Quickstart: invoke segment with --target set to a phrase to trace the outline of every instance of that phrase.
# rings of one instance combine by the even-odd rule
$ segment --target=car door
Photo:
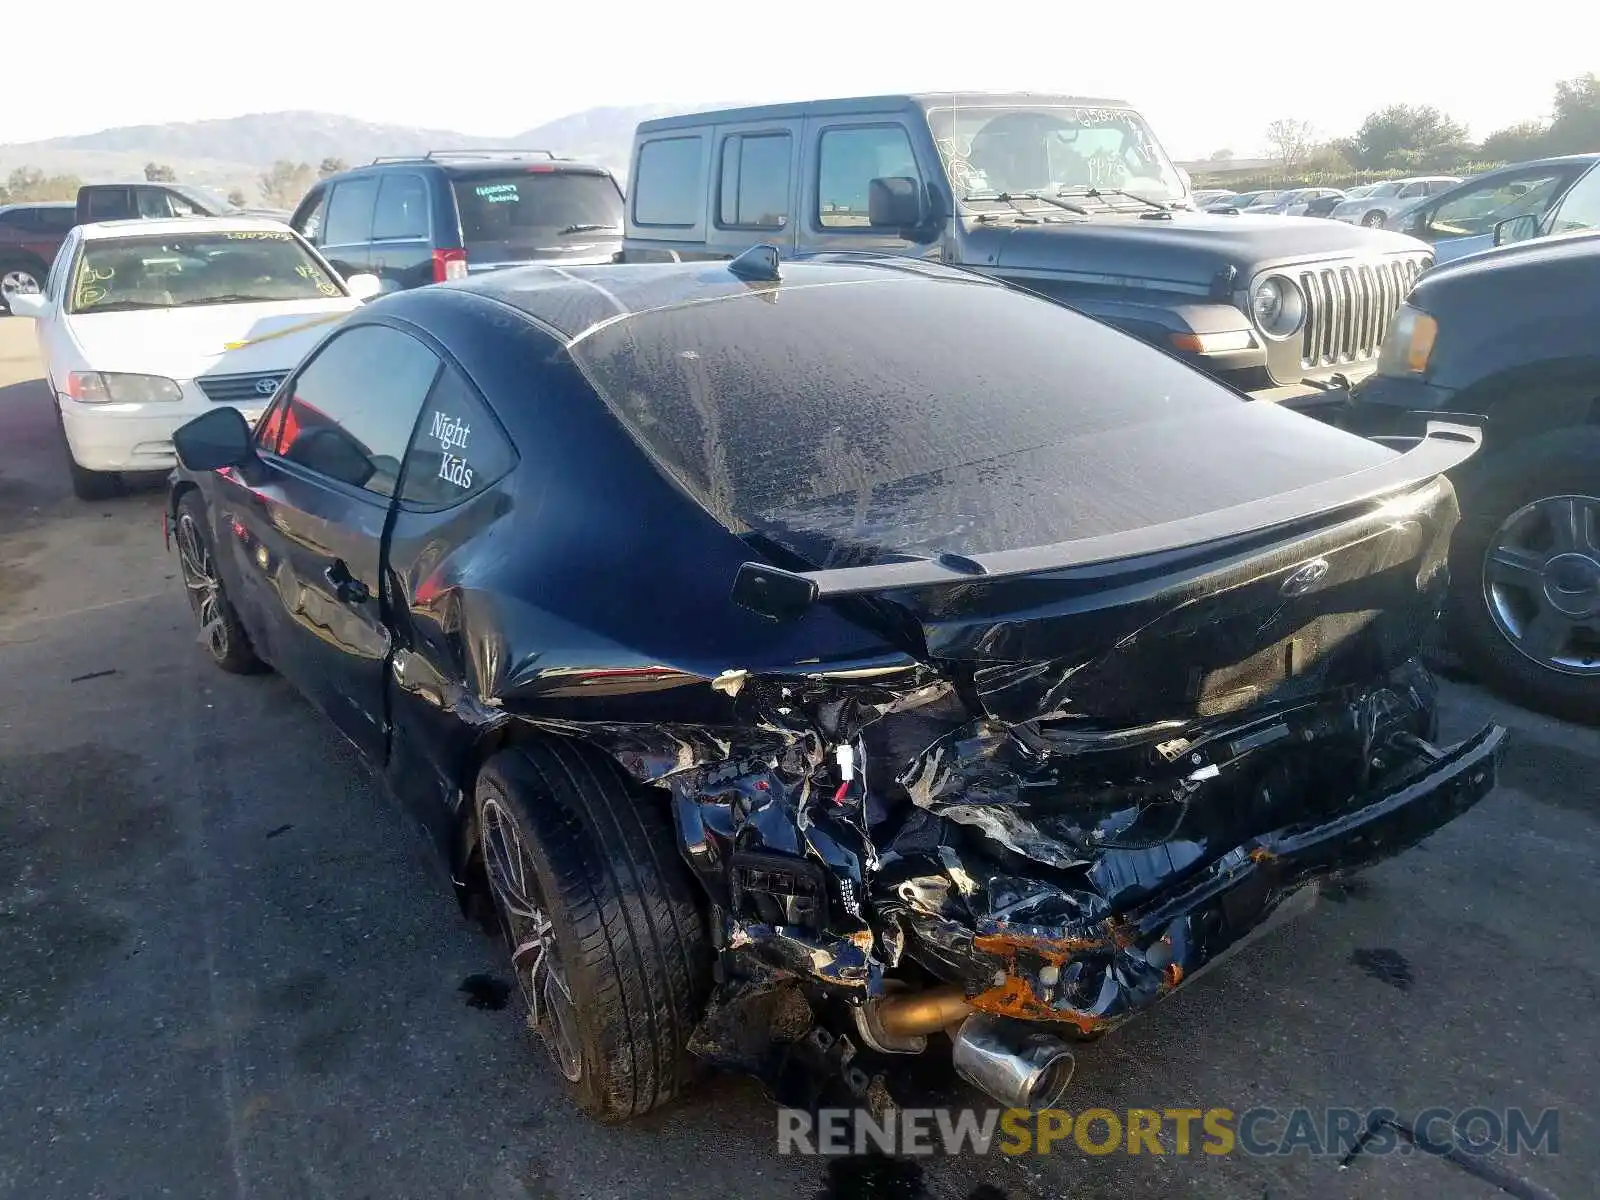
[[[287,381],[255,432],[259,461],[219,474],[219,503],[213,526],[243,620],[262,654],[376,763],[386,755],[388,726],[383,684],[391,647],[381,566],[387,526],[412,428],[441,364],[431,350],[411,334],[383,324],[361,324],[336,331]]]
[[[807,160],[816,166],[803,188],[802,243],[809,249],[824,251],[875,251],[921,256],[938,253],[938,242],[925,246],[912,242],[897,230],[870,227],[868,202],[871,179],[882,177],[913,177],[924,191],[928,176],[918,162],[908,127],[889,116],[810,118],[806,125]]]
[[[345,278],[370,271],[372,223],[379,182],[377,176],[359,176],[338,181],[330,188],[325,215],[321,223],[319,239],[314,242],[335,269]]]
[[[433,282],[433,271],[429,192],[426,180],[421,175],[390,170],[382,175],[377,192],[372,222],[369,270],[378,275],[384,293],[423,286]]]

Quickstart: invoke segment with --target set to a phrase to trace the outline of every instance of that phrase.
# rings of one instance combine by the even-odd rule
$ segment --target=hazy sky
[[[938,0],[808,6],[667,0],[650,3],[463,0],[442,7],[420,0],[380,5],[339,0],[298,7],[127,6],[103,0],[67,7],[0,1],[0,34],[40,70],[0,93],[0,144],[96,130],[110,126],[201,119],[294,108],[488,135],[508,134],[579,109],[606,104],[785,99],[943,88],[1046,90],[1115,96],[1141,107],[1176,157],[1199,157],[1225,145],[1246,156],[1260,148],[1262,127],[1279,115],[1306,118],[1331,135],[1347,133],[1372,108],[1396,101],[1433,103],[1470,124],[1474,136],[1548,111],[1554,80],[1600,68],[1600,5],[1591,0],[1556,0],[1545,6],[1245,2],[997,0],[960,10]]]

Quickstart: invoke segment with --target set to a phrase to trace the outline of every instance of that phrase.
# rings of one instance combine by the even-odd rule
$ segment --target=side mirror
[[[227,467],[242,465],[254,457],[250,428],[240,410],[230,407],[217,407],[189,421],[175,431],[172,440],[179,461],[186,469],[194,471],[212,471]]]
[[[48,315],[51,306],[49,301],[43,293],[29,292],[17,292],[7,296],[7,304],[12,315],[31,319],[40,319]]]
[[[348,277],[345,281],[347,290],[352,297],[363,302],[379,295],[382,290],[382,284],[379,276],[369,273],[360,273]]]
[[[874,229],[915,230],[924,225],[927,219],[927,208],[922,186],[917,179],[910,177],[881,177],[870,180],[868,197],[869,225]]]
[[[1533,214],[1524,214],[1496,222],[1493,229],[1493,245],[1498,246],[1537,238],[1539,234],[1539,218]]]

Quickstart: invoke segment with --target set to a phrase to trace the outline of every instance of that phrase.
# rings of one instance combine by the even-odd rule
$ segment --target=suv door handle
[[[347,565],[341,560],[337,559],[323,571],[325,579],[332,588],[337,599],[342,603],[350,605],[362,604],[370,599],[370,592],[364,583],[350,574]]]

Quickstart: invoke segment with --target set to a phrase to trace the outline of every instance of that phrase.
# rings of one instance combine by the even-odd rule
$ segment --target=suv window
[[[429,233],[427,184],[420,176],[398,173],[383,175],[377,194],[371,234],[373,240],[425,239]]]
[[[327,209],[327,217],[321,243],[330,246],[363,244],[371,240],[373,211],[377,192],[378,179],[370,177],[350,180],[338,184],[333,188]]]
[[[535,169],[513,173],[476,171],[453,178],[452,184],[460,219],[463,247],[472,260],[491,262],[531,258],[550,246],[579,246],[599,235],[620,233],[623,218],[622,197],[614,180],[608,174],[586,171]]]
[[[86,198],[87,222],[121,219],[135,215],[126,187],[105,187],[91,189]]]
[[[748,228],[781,229],[787,224],[793,139],[788,133],[733,134],[724,139],[721,160],[719,224]]]
[[[703,203],[700,179],[702,137],[695,135],[651,140],[641,147],[632,184],[634,218],[637,224],[690,227],[698,223]]]
[[[401,500],[411,505],[426,508],[446,508],[477,494],[501,479],[513,467],[515,455],[498,425],[462,374],[447,364],[439,376],[426,401],[407,454]]]
[[[439,369],[439,359],[417,339],[385,325],[361,325],[336,334],[298,374],[260,426],[257,437],[261,448],[335,480],[387,497],[393,495],[417,415]]]
[[[320,236],[327,209],[329,189],[323,189],[315,192],[309,199],[309,207],[302,209],[303,214],[291,223],[306,239],[314,244],[320,244],[321,240]]]
[[[870,180],[881,177],[906,176],[921,179],[909,138],[900,125],[837,128],[824,131],[820,139],[817,220],[824,228],[866,228],[869,222],[868,200]]]
[[[1462,191],[1437,205],[1428,220],[1426,230],[1438,237],[1457,237],[1489,232],[1498,221],[1526,213],[1543,214],[1559,194],[1561,185],[1568,176],[1565,172],[1546,167],[1533,169],[1520,174],[1502,177]]]
[[[35,221],[38,227],[48,232],[58,232],[63,233],[70,230],[77,222],[74,208],[65,207],[63,208],[42,208],[35,210]]]
[[[1556,211],[1550,232],[1559,233],[1600,227],[1600,165],[1596,165],[1580,178],[1569,190]]]

